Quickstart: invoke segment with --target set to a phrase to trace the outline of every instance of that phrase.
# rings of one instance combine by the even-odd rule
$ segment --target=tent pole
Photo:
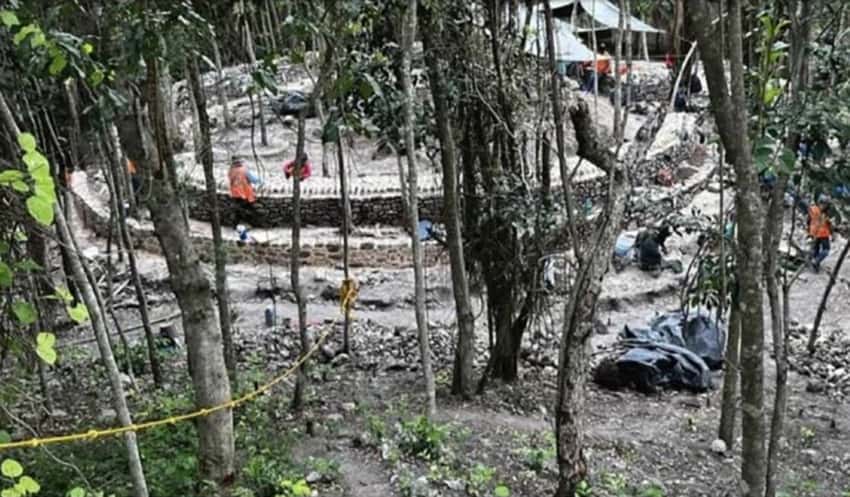
[[[647,62],[650,60],[649,54],[648,47],[647,35],[646,32],[642,32],[641,35],[642,46],[644,58]]]

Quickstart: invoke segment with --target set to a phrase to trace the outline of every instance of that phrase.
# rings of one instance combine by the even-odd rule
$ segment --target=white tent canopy
[[[619,21],[620,13],[619,8],[607,0],[553,0],[551,4],[553,11],[571,12],[571,8],[576,8],[576,4],[585,13],[591,18],[595,26],[589,27],[576,28],[576,32],[599,31],[619,28]],[[653,27],[632,16],[630,23],[630,28],[632,32],[641,33],[663,33],[663,31]]]
[[[572,26],[567,22],[554,18],[555,58],[557,62],[565,62],[588,61],[593,60],[594,56],[593,52],[583,44],[581,40],[574,35]],[[533,15],[529,26],[534,32],[526,39],[525,51],[530,54],[545,57],[547,53],[547,37],[544,13],[536,8],[532,11]],[[525,19],[526,13],[525,9],[520,8],[519,18]]]

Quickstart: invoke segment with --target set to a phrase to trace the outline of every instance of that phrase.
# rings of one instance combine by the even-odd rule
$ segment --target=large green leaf
[[[51,333],[43,332],[38,334],[36,341],[36,352],[38,356],[48,364],[53,365],[58,357],[55,348],[55,336]]]
[[[12,310],[17,319],[22,325],[27,326],[36,322],[37,318],[37,313],[33,305],[25,301],[20,300],[12,303]]]
[[[11,184],[12,182],[19,181],[23,180],[24,176],[23,172],[18,170],[13,169],[9,169],[4,171],[0,172],[0,184]]]
[[[21,495],[16,488],[9,488],[7,489],[3,489],[0,493],[0,497],[21,497]]]
[[[85,497],[86,495],[86,491],[80,487],[76,487],[72,489],[67,493],[67,497]]]
[[[8,478],[17,478],[23,474],[23,467],[16,460],[12,459],[5,459],[0,466],[0,474]]]
[[[52,225],[54,218],[54,213],[52,203],[51,203],[40,196],[33,196],[27,199],[26,203],[28,211],[32,217],[42,224],[46,226]]]
[[[14,12],[6,10],[2,10],[4,11],[0,11],[0,20],[6,27],[10,28],[14,26],[20,25],[20,22],[17,16]]]
[[[500,485],[495,487],[493,494],[496,497],[508,497],[510,496],[510,492],[509,488],[503,485]]]
[[[0,287],[8,287],[12,285],[14,274],[10,267],[4,262],[0,261]]]
[[[64,69],[67,65],[67,60],[64,55],[60,53],[53,58],[51,63],[48,69],[49,73],[53,76],[58,76]]]
[[[34,136],[30,133],[23,132],[19,134],[17,138],[20,146],[25,152],[33,152],[36,148],[36,141]]]
[[[39,484],[35,480],[30,477],[25,475],[21,477],[18,483],[25,492],[32,495],[39,493],[41,488]]]
[[[82,303],[77,303],[74,307],[68,306],[67,310],[69,317],[77,323],[82,323],[86,322],[89,318],[89,313],[87,307]]]
[[[33,149],[24,153],[23,160],[32,176],[39,177],[50,176],[49,162],[46,157],[37,150]]]

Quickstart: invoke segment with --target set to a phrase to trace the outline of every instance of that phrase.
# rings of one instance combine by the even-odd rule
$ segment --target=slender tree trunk
[[[706,70],[712,109],[724,147],[735,169],[737,181],[736,197],[736,211],[738,218],[738,237],[737,278],[742,326],[741,363],[742,422],[743,427],[742,478],[745,483],[744,497],[763,497],[765,488],[766,470],[763,370],[764,327],[762,284],[762,212],[757,174],[753,165],[747,125],[748,117],[744,78],[741,0],[731,0],[729,7],[728,32],[731,80],[731,94],[726,82],[724,61],[714,25],[706,0],[698,0],[690,3],[687,12],[690,26],[697,36]]]
[[[412,53],[417,23],[417,0],[408,0],[402,28],[402,60],[401,79],[404,95],[404,112],[406,157],[408,162],[409,218],[415,282],[415,312],[427,401],[427,414],[430,419],[436,414],[436,404],[435,383],[432,365],[428,325],[425,313],[426,309],[425,282],[422,248],[418,233],[419,214],[418,209],[418,196],[415,132],[414,96],[411,78]]]
[[[163,383],[162,369],[157,354],[157,349],[155,337],[150,321],[149,309],[145,292],[138,269],[134,246],[128,229],[126,213],[123,208],[124,202],[120,189],[112,188],[116,196],[116,203],[120,206],[117,210],[120,235],[127,252],[129,269],[131,273],[131,279],[139,306],[139,311],[142,322],[151,370],[155,386],[159,388]],[[111,162],[112,168],[112,177],[119,177],[125,169],[120,153],[121,148],[119,142],[113,142],[112,147],[114,151]],[[117,132],[113,124],[110,132]]]
[[[847,240],[832,271],[828,282],[817,311],[813,327],[810,333],[808,343],[808,350],[810,354],[813,354],[817,346],[817,339],[819,335],[819,330],[829,299],[832,290],[838,279],[841,269],[850,249],[850,240]]]
[[[460,215],[458,176],[456,157],[456,148],[450,121],[448,94],[444,77],[446,69],[440,65],[441,55],[435,43],[443,37],[443,23],[429,11],[428,22],[422,32],[424,41],[426,63],[428,67],[430,85],[435,109],[437,132],[441,147],[441,156],[443,187],[443,206],[447,233],[446,233],[451,269],[453,292],[457,316],[458,340],[455,356],[453,375],[452,393],[467,399],[472,398],[474,386],[475,327],[464,255]]]
[[[342,227],[343,241],[343,258],[344,280],[350,281],[349,253],[349,237],[351,229],[351,206],[349,198],[343,146],[341,136],[338,132],[336,145],[338,157],[338,161],[342,207],[343,219]],[[350,307],[345,307],[344,312],[343,339],[343,352],[350,355]]]
[[[120,134],[124,150],[143,170],[150,171],[152,180],[148,206],[169,271],[171,287],[181,308],[188,358],[189,370],[194,389],[196,407],[207,408],[224,404],[232,399],[223,353],[221,332],[216,308],[213,304],[210,285],[191,242],[187,226],[183,221],[180,207],[171,183],[165,176],[170,169],[166,162],[175,160],[167,144],[163,103],[158,90],[158,62],[153,56],[145,59],[148,73],[145,88],[145,98],[150,108],[158,154],[157,160],[146,160],[141,137],[147,130],[138,128],[137,120],[131,115],[120,121]],[[199,436],[199,462],[201,478],[221,486],[229,486],[234,474],[234,441],[232,411],[225,409],[199,419],[196,425]]]
[[[257,70],[257,62],[254,42],[249,20],[249,14],[245,9],[245,2],[242,0],[243,20],[243,25],[245,41],[245,49],[248,55],[250,62],[252,71]],[[261,143],[264,146],[268,146],[268,139],[266,127],[264,105],[264,90],[260,89],[257,93],[259,121],[260,121]],[[252,114],[252,120],[255,118]]]
[[[206,197],[211,207],[211,225],[214,248],[216,299],[218,307],[223,346],[224,358],[231,381],[235,388],[237,381],[237,373],[232,336],[231,317],[226,268],[226,251],[223,241],[215,178],[210,123],[206,105],[206,96],[204,92],[199,66],[196,59],[191,59],[188,72],[191,92],[194,96],[194,102],[197,106],[196,113],[198,120],[200,147],[199,153],[204,172]]]
[[[725,442],[729,450],[733,449],[735,442],[735,431],[738,408],[738,390],[740,366],[741,322],[737,302],[737,291],[733,291],[733,296],[730,308],[727,343],[724,367],[724,375],[721,408],[721,413],[718,437]]]
[[[113,401],[121,426],[128,426],[132,424],[131,416],[126,402],[124,389],[120,377],[120,373],[114,357],[104,319],[95,294],[96,290],[90,285],[83,269],[79,254],[75,252],[70,255],[70,261],[75,280],[82,294],[84,302],[88,309],[100,353],[107,370],[113,397]],[[148,497],[148,491],[138,449],[135,432],[127,432],[124,436],[127,448],[129,469],[135,497]],[[68,247],[72,245],[72,235],[62,212],[57,206],[54,210],[57,226],[62,240]]]
[[[216,84],[218,101],[222,108],[222,117],[224,129],[227,130],[231,129],[232,124],[229,109],[227,95],[225,88],[225,81],[221,55],[218,40],[218,35],[211,40],[214,55],[217,77],[217,82]]]
[[[192,115],[192,141],[195,163],[201,163],[201,158],[203,145],[201,140],[199,124],[198,105],[195,93],[192,88],[187,88]],[[188,57],[184,57],[183,64],[184,73],[187,77],[187,83],[191,71],[189,65],[189,61]]]
[[[301,219],[301,169],[306,162],[305,147],[305,118],[303,113],[299,116],[298,125],[298,135],[296,149],[296,160],[293,172],[293,213],[292,236],[290,255],[290,269],[291,285],[294,293],[297,308],[299,332],[302,357],[308,353],[312,345],[307,327],[306,304],[303,294],[303,290],[300,284],[300,256],[301,247],[300,243]],[[304,394],[308,380],[307,374],[308,360],[299,367],[292,405],[294,410],[299,411],[303,410],[304,402]]]

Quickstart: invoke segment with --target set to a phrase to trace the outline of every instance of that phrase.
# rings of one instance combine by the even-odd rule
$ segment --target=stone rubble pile
[[[810,330],[810,326],[799,326],[791,329],[789,340],[789,367],[794,371],[808,378],[806,390],[813,393],[823,393],[839,399],[847,399],[850,395],[850,337],[842,330],[821,330],[820,337],[817,342],[817,347],[814,354],[808,354],[807,345]]]

